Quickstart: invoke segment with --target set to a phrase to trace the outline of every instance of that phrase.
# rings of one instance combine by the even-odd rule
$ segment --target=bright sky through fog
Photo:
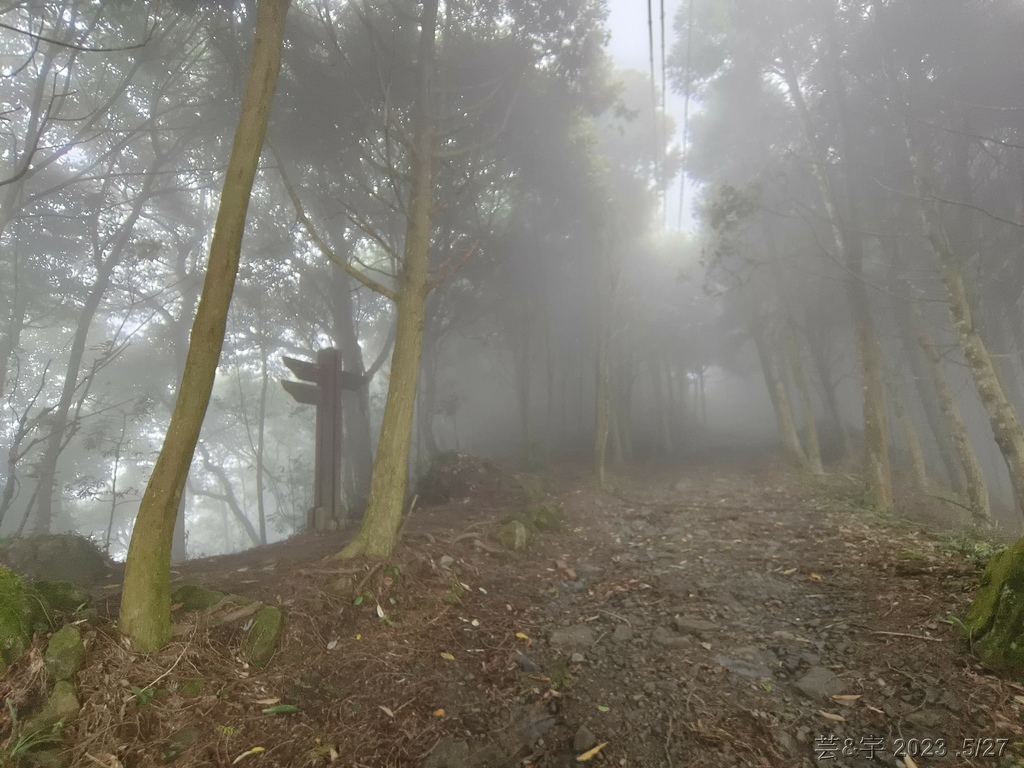
[[[636,69],[645,73],[650,72],[647,0],[606,0],[609,9],[608,24],[611,31],[609,50],[618,68]],[[690,0],[665,0],[665,35],[666,57],[670,56],[675,42],[674,21],[680,7]],[[675,144],[681,143],[684,106],[684,98],[672,92],[672,85],[668,84],[668,111],[676,123]],[[654,19],[655,64],[657,84],[660,90],[661,73],[660,20],[661,0],[651,0]],[[676,177],[669,192],[668,211],[668,229],[677,229],[679,181]],[[686,191],[686,208],[691,209],[693,190],[689,185]],[[684,218],[683,229],[693,229],[693,224],[687,209]],[[692,100],[689,111],[692,117],[694,107]]]

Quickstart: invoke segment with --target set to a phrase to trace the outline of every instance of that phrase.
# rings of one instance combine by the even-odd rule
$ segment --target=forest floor
[[[747,464],[644,468],[613,475],[610,492],[597,491],[584,471],[561,466],[546,492],[568,512],[566,532],[544,534],[524,553],[503,553],[482,533],[526,502],[484,462],[451,502],[415,508],[391,564],[379,566],[322,559],[340,547],[341,538],[306,536],[240,555],[190,562],[177,573],[179,582],[197,583],[279,605],[287,617],[279,650],[265,670],[250,668],[236,655],[242,622],[214,625],[193,614],[176,615],[176,640],[151,658],[132,654],[108,624],[89,629],[88,663],[77,679],[83,714],[66,729],[74,765],[137,768],[153,766],[303,766],[470,768],[562,768],[582,764],[660,768],[755,766],[1024,766],[1024,686],[983,669],[970,656],[951,616],[964,616],[980,572],[972,547],[854,507],[844,478],[811,482],[763,460]],[[297,710],[269,715],[282,703]]]

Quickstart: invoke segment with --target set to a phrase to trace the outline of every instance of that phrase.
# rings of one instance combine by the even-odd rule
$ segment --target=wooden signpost
[[[317,531],[337,530],[345,522],[346,510],[341,494],[342,420],[341,390],[346,389],[358,390],[363,384],[362,377],[342,370],[340,353],[335,348],[318,350],[315,363],[285,356],[282,361],[300,381],[282,380],[283,387],[298,403],[316,406],[316,432],[313,506],[309,514],[309,529]]]

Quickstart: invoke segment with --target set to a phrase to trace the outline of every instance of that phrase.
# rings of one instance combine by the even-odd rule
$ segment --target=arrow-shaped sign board
[[[319,388],[316,384],[283,380],[282,385],[287,392],[292,395],[297,402],[303,404],[318,405],[320,400],[319,393]]]
[[[297,378],[303,381],[314,382],[319,382],[319,366],[315,363],[284,356],[283,359],[284,364],[292,371]]]

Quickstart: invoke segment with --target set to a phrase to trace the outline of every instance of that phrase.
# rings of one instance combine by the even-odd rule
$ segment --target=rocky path
[[[84,627],[88,662],[76,681],[83,712],[66,730],[74,767],[146,768],[172,760],[176,768],[241,764],[271,768],[567,768],[584,764],[633,768],[847,767],[944,765],[1022,768],[1024,687],[979,667],[966,652],[952,616],[965,614],[979,571],[948,543],[862,512],[844,508],[837,480],[814,484],[769,465],[666,468],[613,476],[611,491],[595,491],[588,475],[560,467],[549,501],[565,506],[569,530],[541,535],[526,551],[509,554],[487,536],[499,520],[522,509],[526,495],[539,496],[535,479],[515,478],[494,465],[460,456],[456,483],[443,504],[418,508],[391,563],[350,563],[322,558],[341,547],[341,538],[299,537],[262,550],[187,564],[177,578],[279,605],[286,617],[278,647],[267,668],[251,668],[237,655],[243,622],[217,622],[201,614],[175,615],[175,641],[163,652],[145,658],[131,653],[108,622]],[[40,684],[32,660],[2,681],[16,706],[29,709]]]
[[[565,748],[561,759],[547,753],[543,765],[576,764],[575,757],[600,744],[609,764],[640,766],[811,766],[1016,765],[1024,689],[987,674],[964,655],[958,630],[946,617],[966,611],[976,572],[959,557],[924,535],[849,512],[835,512],[824,489],[795,485],[769,469],[707,469],[620,480],[613,495],[570,490],[563,495],[576,535],[545,544],[553,576],[539,584],[534,575],[517,576],[515,566],[495,575],[495,590],[508,578],[522,599],[535,601],[523,614],[531,635],[547,640],[518,659],[524,670],[562,668],[559,722],[546,739]]]

